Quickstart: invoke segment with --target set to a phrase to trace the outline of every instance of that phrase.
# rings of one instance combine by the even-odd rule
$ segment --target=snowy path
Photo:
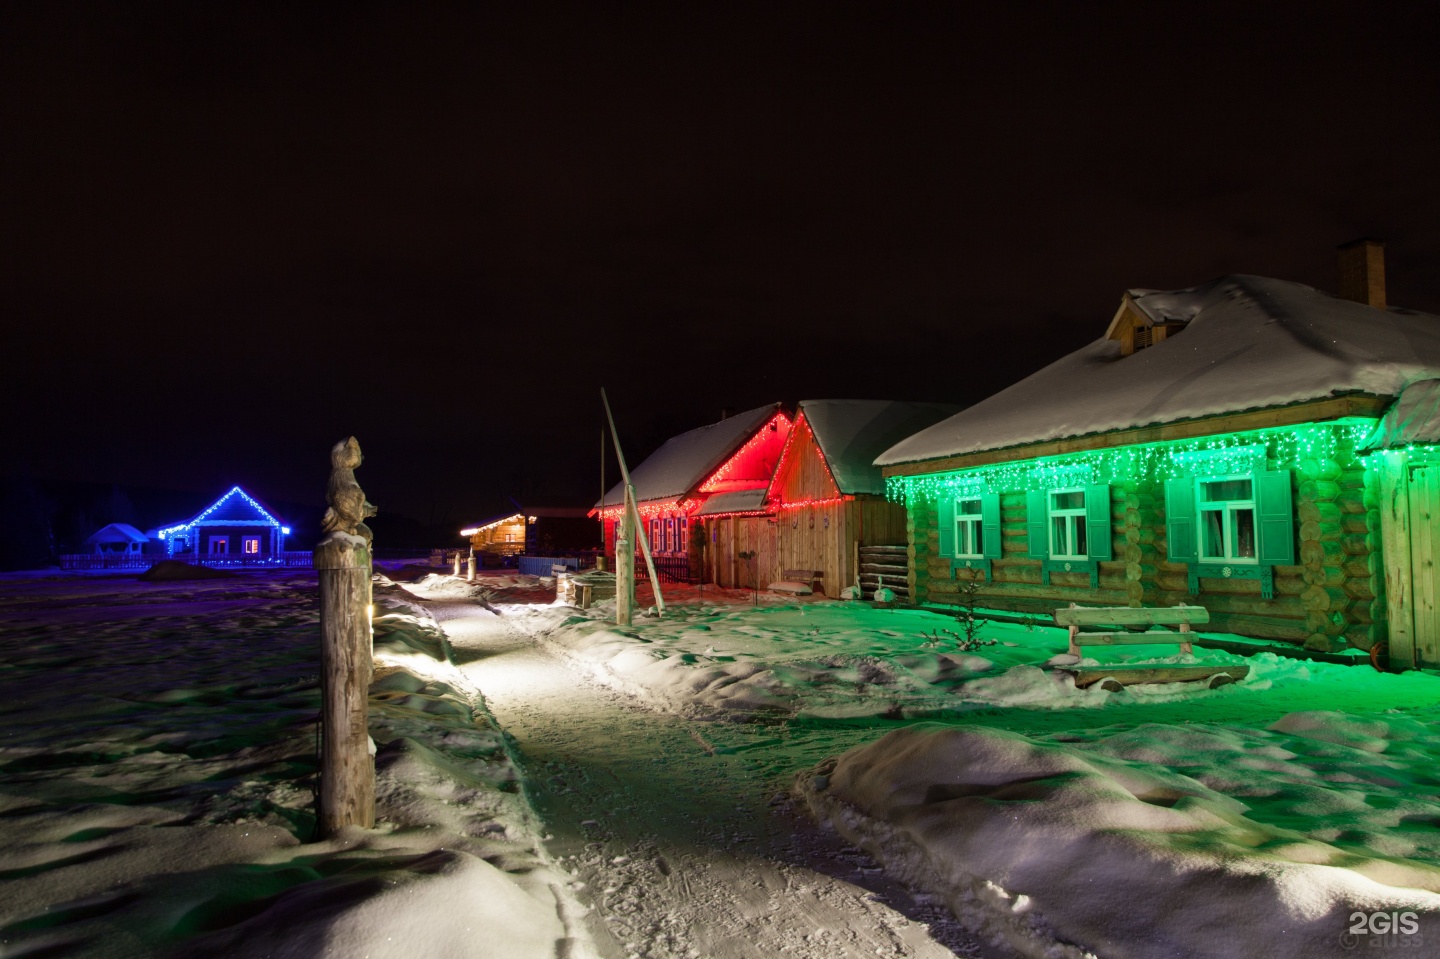
[[[838,746],[831,736],[818,743],[791,742],[786,727],[693,721],[644,710],[619,693],[587,680],[547,648],[505,625],[504,619],[468,603],[427,603],[445,628],[466,677],[482,690],[497,721],[518,743],[536,804],[553,834],[547,848],[584,883],[577,895],[592,907],[591,931],[605,959],[629,957],[917,956],[986,955],[937,905],[918,903],[888,882],[872,862],[798,817],[785,795],[789,775]]]

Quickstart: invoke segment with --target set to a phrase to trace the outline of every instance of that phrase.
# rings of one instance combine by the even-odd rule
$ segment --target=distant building
[[[93,552],[99,554],[140,554],[147,551],[147,546],[152,542],[150,537],[132,525],[124,523],[110,523],[85,539],[85,545],[93,547]]]
[[[600,543],[599,524],[588,517],[585,508],[521,506],[518,511],[492,517],[462,529],[461,535],[467,537],[476,552],[505,556],[521,554],[539,555],[597,549]]]
[[[291,529],[237,485],[190,520],[156,530],[155,537],[164,543],[164,552],[171,557],[194,556],[206,559],[225,557],[248,561],[280,556],[285,550],[285,539]]]

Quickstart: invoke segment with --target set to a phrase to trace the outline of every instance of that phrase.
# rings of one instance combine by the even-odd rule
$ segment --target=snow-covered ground
[[[284,571],[189,583],[144,584],[127,575],[0,576],[0,957],[196,955],[735,957],[746,956],[1330,956],[1386,944],[1419,956],[1440,937],[1440,679],[1199,648],[1199,660],[1251,665],[1247,681],[1215,690],[1184,686],[1081,691],[1047,666],[1066,646],[1054,628],[991,622],[978,649],[957,651],[955,618],[934,613],[696,589],[669,592],[667,613],[618,630],[610,603],[587,611],[552,604],[546,582],[505,573],[473,586],[445,575],[377,585],[377,672],[371,695],[381,817],[377,829],[312,843],[318,667],[313,573]],[[1348,940],[1357,914],[1415,912],[1416,930],[1386,937],[1372,924]],[[1180,659],[1177,647],[1100,650],[1105,660]]]
[[[475,692],[440,653],[444,638],[423,611],[407,606],[385,613],[396,591],[377,587],[377,680],[372,690],[372,734],[377,741],[378,828],[314,843],[313,795],[318,678],[314,573],[274,572],[192,582],[144,584],[130,575],[7,576],[0,579],[0,956],[426,956],[591,954],[578,907],[538,841],[540,826],[520,792],[521,773]]]
[[[672,590],[664,616],[636,615],[632,627],[616,627],[612,602],[586,610],[556,604],[507,607],[508,622],[556,648],[595,678],[628,692],[650,706],[683,714],[835,719],[957,717],[1001,707],[1063,709],[1185,702],[1234,702],[1242,708],[1259,698],[1295,697],[1308,704],[1319,687],[1374,688],[1378,675],[1346,666],[1279,657],[1269,651],[1245,657],[1217,649],[1197,648],[1194,656],[1183,656],[1177,644],[1105,647],[1078,661],[1066,656],[1066,633],[1058,628],[999,621],[984,623],[978,637],[987,644],[965,652],[957,648],[963,632],[954,617],[916,609],[880,609],[862,602],[797,602],[792,598],[761,592],[757,606],[750,592],[688,588]],[[1078,690],[1070,675],[1048,667],[1077,661],[1079,665],[1150,663],[1248,665],[1251,673],[1237,685],[1210,690],[1196,683],[1138,685],[1113,693],[1096,686]],[[437,576],[412,585],[416,594],[446,599],[466,594],[487,595],[484,588]]]

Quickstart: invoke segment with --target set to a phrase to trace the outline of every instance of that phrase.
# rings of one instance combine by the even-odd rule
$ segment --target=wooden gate
[[[1414,466],[1409,473],[1408,495],[1409,503],[1409,555],[1411,604],[1414,627],[1410,650],[1392,640],[1391,658],[1410,665],[1428,666],[1440,666],[1440,571],[1436,564],[1437,551],[1440,547],[1440,464],[1427,464]]]

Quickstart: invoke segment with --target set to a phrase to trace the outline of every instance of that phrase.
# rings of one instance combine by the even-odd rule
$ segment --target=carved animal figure
[[[354,469],[363,463],[363,456],[357,440],[352,436],[334,445],[331,452],[332,469],[327,489],[328,508],[322,520],[322,528],[326,533],[338,531],[363,537],[369,547],[373,539],[371,531],[363,521],[377,512],[375,505],[369,502],[355,478]]]

